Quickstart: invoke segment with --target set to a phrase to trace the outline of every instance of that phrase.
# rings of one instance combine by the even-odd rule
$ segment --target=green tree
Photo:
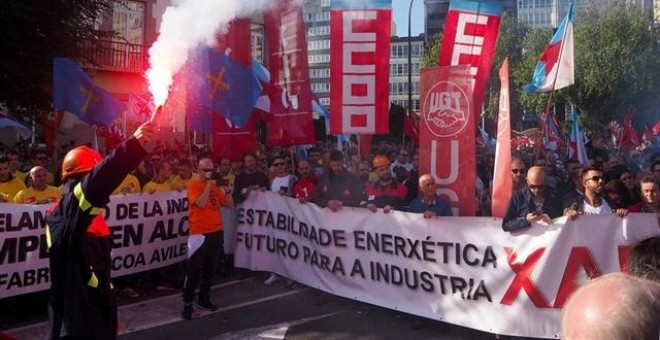
[[[426,68],[437,67],[438,63],[440,48],[442,37],[442,33],[440,33],[430,38],[426,45],[424,53],[422,57],[421,66],[422,68]]]
[[[108,13],[113,0],[4,0],[0,2],[0,86],[0,102],[6,105],[15,115],[25,117],[34,113],[45,112],[50,109],[52,101],[52,62],[54,57],[67,57],[85,63],[88,59],[82,44],[113,35],[111,31],[103,30],[96,27],[97,19],[101,18],[104,13]]]

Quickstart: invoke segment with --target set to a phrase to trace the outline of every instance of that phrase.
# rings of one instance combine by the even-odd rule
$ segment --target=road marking
[[[321,319],[338,314],[340,312],[334,312],[313,317],[309,317],[281,323],[242,330],[238,332],[232,332],[231,334],[215,336],[209,340],[231,340],[254,339],[262,338],[263,339],[276,339],[280,340],[285,339],[287,332],[289,328],[304,324],[308,322]]]
[[[123,335],[182,321],[181,314],[181,299],[182,293],[177,293],[152,299],[120,306],[118,309],[119,327],[119,335]],[[19,339],[41,339],[48,338],[50,331],[48,321],[32,324],[12,329],[6,330],[6,333],[10,334]],[[222,307],[215,311],[198,311],[194,316],[199,317],[232,310],[301,293],[308,289],[302,288],[281,293],[254,300],[243,302],[228,306]],[[254,278],[248,278],[243,280],[236,280],[220,284],[213,285],[212,290],[230,286],[249,281],[254,280]]]

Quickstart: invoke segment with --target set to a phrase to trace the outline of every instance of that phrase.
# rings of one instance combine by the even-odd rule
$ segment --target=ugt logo
[[[443,81],[435,84],[431,89],[426,97],[424,104],[426,111],[425,121],[431,133],[438,137],[449,137],[454,136],[461,132],[466,126],[469,118],[469,103],[465,94],[461,88],[452,82]]]

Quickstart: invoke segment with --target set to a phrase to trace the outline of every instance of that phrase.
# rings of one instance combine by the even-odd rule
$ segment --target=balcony
[[[86,66],[93,69],[108,70],[123,72],[142,73],[146,70],[148,64],[147,47],[143,45],[107,40],[100,40],[96,41],[84,41],[83,48],[86,52],[89,62]]]

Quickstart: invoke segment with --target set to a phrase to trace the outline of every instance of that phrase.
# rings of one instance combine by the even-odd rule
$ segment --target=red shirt
[[[316,180],[316,176],[307,177],[301,178],[294,184],[292,193],[294,198],[303,198],[312,199],[315,194]]]

